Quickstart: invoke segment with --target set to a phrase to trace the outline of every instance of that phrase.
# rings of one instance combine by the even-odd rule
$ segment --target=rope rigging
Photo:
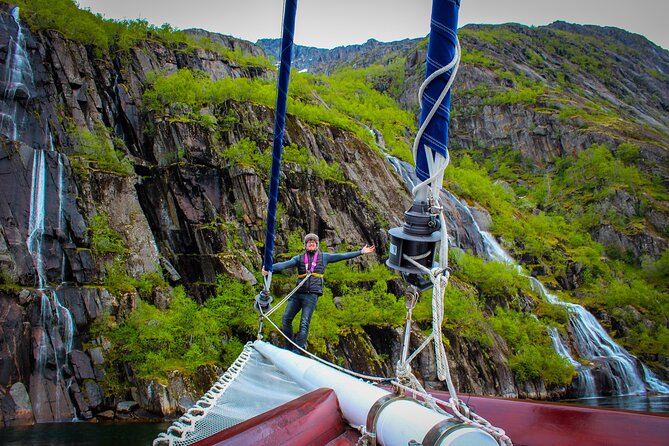
[[[437,412],[444,413],[442,406],[449,407],[454,415],[465,423],[478,427],[495,437],[502,444],[512,444],[505,433],[474,413],[459,399],[451,376],[441,331],[444,314],[444,296],[450,275],[448,264],[448,238],[445,215],[440,200],[444,172],[450,161],[448,150],[448,126],[450,119],[450,92],[459,66],[461,50],[456,33],[460,0],[434,0],[433,5],[430,38],[427,57],[426,77],[418,92],[421,109],[421,123],[412,148],[417,176],[423,181],[412,189],[413,205],[405,214],[404,227],[390,229],[390,257],[386,263],[389,267],[399,271],[410,285],[406,300],[407,314],[402,355],[396,366],[396,379],[391,379],[360,374],[331,363],[308,352],[294,342],[270,318],[314,273],[315,257],[310,269],[305,253],[305,273],[297,285],[273,308],[269,291],[272,279],[274,238],[280,169],[297,0],[285,0],[283,26],[271,170],[263,269],[268,272],[264,280],[264,288],[255,300],[254,307],[259,311],[257,340],[262,339],[263,323],[265,319],[295,348],[303,354],[342,372],[370,382],[392,384],[402,395],[406,392],[420,396],[425,404]],[[410,364],[431,341],[434,345],[438,379],[446,382],[450,398],[448,402],[438,401],[426,391],[412,372]],[[432,288],[432,332],[418,348],[409,355],[410,332],[412,323],[412,311],[419,297],[419,292]],[[375,435],[362,427],[363,438]],[[438,265],[434,262],[438,246]]]

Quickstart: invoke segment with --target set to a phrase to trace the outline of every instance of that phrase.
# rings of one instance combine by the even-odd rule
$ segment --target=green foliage
[[[251,54],[243,52],[238,46],[233,49],[230,49],[205,37],[195,40],[192,39],[184,34],[186,38],[185,41],[190,47],[204,49],[216,53],[221,56],[226,60],[233,62],[242,67],[259,67],[269,70],[275,68],[267,57],[261,56],[255,56]]]
[[[529,314],[498,308],[490,321],[495,331],[501,335],[511,350],[511,355],[509,359],[509,364],[516,377],[520,381],[543,379],[547,385],[567,385],[572,381],[575,371],[571,364],[554,350],[546,326]]]
[[[162,272],[157,271],[144,274],[139,279],[135,280],[135,286],[141,298],[146,301],[150,300],[155,289],[160,286],[161,287],[167,288],[169,285],[163,276]]]
[[[609,212],[601,207],[602,201],[622,190],[633,196],[639,196],[642,191],[651,189],[651,185],[640,173],[635,167],[615,158],[606,146],[596,144],[591,147],[579,153],[576,159],[564,158],[558,161],[556,177],[553,183],[557,190],[556,199],[556,205],[566,209],[570,221],[578,221],[585,230],[607,223],[622,231],[633,221],[620,212],[613,211]],[[635,152],[633,146],[623,146],[619,154],[623,157],[633,157]],[[573,199],[579,197],[577,201]]]
[[[458,33],[461,39],[471,38],[482,42],[486,42],[500,47],[512,44],[521,44],[524,38],[521,34],[513,31],[502,26],[482,25],[477,25],[476,29],[468,28],[459,29]]]
[[[130,158],[126,157],[122,150],[123,144],[122,140],[110,138],[107,128],[100,124],[96,126],[93,132],[79,128],[70,128],[69,133],[73,140],[73,147],[74,153],[71,158],[79,161],[88,168],[96,168],[103,171],[114,173],[119,175],[128,176],[134,174],[134,169]]]
[[[120,258],[116,258],[111,265],[106,266],[103,285],[106,290],[115,295],[136,292],[136,283],[134,279],[127,274],[124,260]]]
[[[466,64],[478,65],[486,68],[495,69],[500,67],[500,63],[492,59],[482,51],[474,50],[470,50],[468,51],[463,51],[461,58],[461,63]]]
[[[304,251],[303,236],[301,232],[293,232],[288,235],[287,250],[285,254],[287,257],[291,257],[300,253]]]
[[[263,176],[269,177],[271,165],[271,154],[269,150],[262,152],[258,149],[256,143],[248,138],[244,138],[237,143],[226,147],[222,153],[223,158],[232,164],[253,168]],[[283,168],[288,168],[290,164],[296,164],[305,170],[309,169],[317,177],[338,182],[345,182],[344,176],[338,163],[329,164],[324,160],[317,161],[311,156],[306,148],[300,148],[295,144],[291,144],[283,148],[282,161]]]
[[[645,71],[653,77],[658,80],[664,82],[669,82],[669,75],[665,74],[658,70],[654,68],[646,68]]]
[[[666,316],[669,312],[669,302],[666,298],[667,288],[666,274],[663,278],[651,277],[649,281],[644,280],[649,269],[639,271],[620,262],[613,262],[610,274],[592,283],[585,294],[587,305],[603,309],[620,323],[630,329],[622,333],[613,333],[616,339],[624,346],[637,355],[646,355],[650,358],[657,358],[657,354],[664,355],[669,347],[669,331],[665,327]],[[666,251],[662,258],[652,265],[663,265],[666,273],[667,256]],[[655,282],[659,278],[659,283]]]
[[[176,30],[166,23],[158,27],[143,19],[117,21],[104,19],[101,15],[80,9],[74,0],[23,0],[7,1],[3,0],[3,3],[20,6],[21,19],[25,19],[32,31],[53,30],[61,33],[66,39],[95,47],[97,56],[112,51],[126,52],[136,47],[140,41],[152,40],[161,42],[169,47],[192,50],[199,48],[214,52],[226,59],[244,67],[250,66],[271,69],[272,65],[267,58],[244,53],[239,49],[231,50],[206,38],[192,39],[183,32]]]
[[[444,294],[444,318],[443,327],[465,338],[479,342],[482,346],[490,347],[494,344],[489,332],[489,324],[479,302],[477,293],[472,289],[467,288],[453,276]],[[414,319],[419,323],[430,324],[432,319],[432,302],[431,289],[422,295],[413,312]]]
[[[342,286],[341,311],[335,312],[337,324],[341,326],[359,328],[365,325],[392,327],[400,325],[405,315],[404,302],[387,292],[387,285],[385,281],[378,281],[373,284],[371,289]]]
[[[615,153],[616,158],[623,162],[627,164],[634,163],[640,160],[640,149],[637,144],[625,143],[619,144]]]
[[[659,260],[655,262],[648,257],[642,258],[642,266],[644,275],[648,281],[660,287],[669,288],[669,250],[665,250],[663,254]]]
[[[305,168],[310,169],[317,177],[342,183],[346,181],[338,162],[329,163],[324,160],[315,161],[306,148],[300,148],[295,144],[291,144],[283,148],[282,164],[293,163]]]
[[[487,208],[492,209],[511,212],[512,207],[511,204],[512,197],[503,186],[495,182],[488,174],[487,170],[473,160],[470,156],[463,154],[445,171],[444,180],[446,187],[457,195],[463,198],[471,198]]]
[[[544,58],[539,54],[529,48],[527,48],[524,52],[527,57],[527,61],[530,66],[537,67],[543,67],[544,65]]]
[[[271,154],[269,151],[261,152],[254,141],[248,138],[244,138],[237,143],[226,147],[222,153],[223,158],[232,164],[244,167],[248,167],[256,169],[258,173],[262,173],[267,174],[271,165]]]
[[[522,87],[515,89],[510,89],[499,93],[485,101],[486,104],[499,105],[510,105],[519,103],[530,104],[536,104],[540,97],[545,94],[545,88],[540,84],[539,84],[528,87]]]
[[[211,298],[202,307],[189,298],[181,287],[175,288],[169,309],[162,311],[140,299],[137,309],[130,314],[127,319],[118,324],[108,319],[104,322],[97,322],[93,332],[97,336],[103,336],[111,341],[110,363],[121,361],[130,363],[139,377],[147,379],[164,379],[171,370],[179,370],[187,374],[194,373],[201,364],[222,363],[227,366],[237,357],[243,346],[237,335],[249,338],[256,324],[256,316],[252,309],[253,290],[247,285],[220,278],[217,295]]]
[[[105,213],[94,215],[94,217],[88,228],[90,236],[91,251],[97,256],[104,256],[110,254],[115,257],[118,256],[124,256],[127,252],[127,247],[121,235],[109,226],[109,216]]]
[[[330,77],[295,73],[291,79],[287,110],[307,123],[315,125],[325,123],[353,132],[364,141],[373,146],[375,141],[368,127],[378,128],[383,134],[388,149],[394,154],[403,158],[411,158],[407,134],[415,130],[414,117],[400,108],[391,97],[375,90],[369,85],[368,75],[373,81],[375,67],[364,70],[345,70]],[[276,88],[273,82],[258,78],[224,78],[214,82],[204,73],[183,69],[169,76],[154,75],[149,81],[150,85],[144,93],[144,104],[150,110],[173,121],[198,122],[207,126],[216,126],[222,118],[202,120],[209,110],[227,101],[250,102],[273,108],[276,100]]]
[[[498,262],[486,262],[481,258],[462,252],[451,250],[452,254],[452,258],[457,266],[454,272],[455,276],[475,285],[479,291],[482,298],[489,299],[500,299],[504,300],[511,299],[519,293],[523,288],[529,288],[526,278],[521,277],[513,265],[509,265]]]
[[[110,42],[110,37],[104,27],[102,19],[88,11],[80,10],[74,0],[17,0],[15,1],[2,3],[15,4],[20,7],[21,18],[27,21],[32,31],[53,29],[60,32],[67,38],[84,44],[88,44],[107,49]]]

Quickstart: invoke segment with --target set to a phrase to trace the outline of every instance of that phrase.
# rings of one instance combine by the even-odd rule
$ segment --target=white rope
[[[305,350],[297,344],[291,339],[270,319],[267,319],[270,323],[288,342],[299,350],[299,351],[317,361],[329,366],[342,372],[356,377],[364,380],[369,381],[381,382],[390,381],[389,378],[379,377],[358,373],[342,367],[327,361]]]
[[[393,385],[403,390],[421,398],[429,404],[431,402],[438,405],[440,404],[450,409],[455,417],[456,417],[465,424],[478,428],[488,433],[492,436],[497,439],[498,443],[510,446],[512,446],[512,442],[503,429],[493,426],[484,418],[472,412],[468,406],[461,400],[453,400],[452,398],[447,402],[437,398],[424,391],[420,391],[398,382],[393,381]]]
[[[450,398],[448,405],[456,416],[464,422],[480,428],[493,436],[502,444],[511,445],[511,441],[502,429],[493,427],[488,421],[466,409],[464,415],[459,407],[467,408],[465,404],[459,399],[453,382],[443,341],[442,328],[444,313],[444,296],[450,275],[448,265],[448,237],[445,217],[440,201],[440,194],[443,182],[444,172],[450,161],[448,150],[445,155],[435,152],[425,144],[426,158],[430,177],[413,188],[412,194],[415,200],[419,193],[424,193],[433,213],[439,216],[441,235],[439,254],[439,266],[429,269],[417,262],[417,256],[411,257],[405,255],[404,258],[428,276],[433,285],[432,302],[432,332],[413,354],[409,356],[404,364],[398,364],[398,382],[394,384],[401,388],[419,393],[430,407],[436,406],[435,399],[425,391],[411,371],[410,363],[431,341],[434,343],[435,357],[438,378],[446,382]],[[438,110],[451,88],[458,70],[461,56],[461,49],[459,41],[456,36],[456,46],[453,58],[447,65],[437,70],[425,79],[419,90],[419,101],[422,109],[425,89],[435,79],[452,69],[451,75],[445,86],[417,133],[412,149],[414,160],[416,160],[421,139],[429,123]],[[427,193],[422,190],[429,189]],[[404,383],[411,384],[407,387]]]
[[[266,313],[263,311],[261,306],[259,306],[260,310],[262,316],[268,318],[272,314],[286,302],[292,295],[296,293],[299,288],[305,283],[311,274],[312,273],[307,273],[303,280],[298,283],[276,306],[271,309]]]

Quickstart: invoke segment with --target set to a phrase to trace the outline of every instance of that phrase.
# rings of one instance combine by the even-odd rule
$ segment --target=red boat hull
[[[329,389],[318,389],[278,407],[229,428],[194,444],[198,446],[250,446],[306,445],[319,446],[325,445],[336,446],[355,445],[359,437],[358,432],[350,429],[343,419],[337,398],[333,390]]]
[[[462,395],[462,399],[478,414],[494,425],[503,428],[516,446],[628,446],[632,445],[655,446],[669,446],[669,416],[639,412],[579,406],[569,404]],[[348,426],[343,418],[335,393],[330,389],[318,389],[274,409],[236,425],[194,444],[198,446],[275,445],[311,445],[344,446],[355,445],[360,434]],[[430,392],[441,400],[448,401],[448,393]]]
[[[648,446],[669,446],[669,416],[649,413],[579,406],[561,403],[541,402],[490,397],[468,396],[460,397],[466,403],[478,414],[494,425],[504,429],[516,446],[558,446],[562,445],[617,446],[643,445]],[[444,392],[430,392],[435,396],[443,400],[448,400],[449,396]]]

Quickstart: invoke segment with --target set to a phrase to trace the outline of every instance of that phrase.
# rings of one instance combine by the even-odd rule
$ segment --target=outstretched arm
[[[277,272],[288,268],[297,266],[299,262],[299,255],[290,259],[290,260],[273,264],[272,271]],[[262,272],[263,276],[268,276],[269,272],[265,270],[263,264]]]
[[[369,254],[375,252],[375,245],[365,245],[361,250],[344,253],[330,254],[332,253],[325,253],[324,258],[325,264],[337,262],[344,260],[350,259],[365,254]]]

